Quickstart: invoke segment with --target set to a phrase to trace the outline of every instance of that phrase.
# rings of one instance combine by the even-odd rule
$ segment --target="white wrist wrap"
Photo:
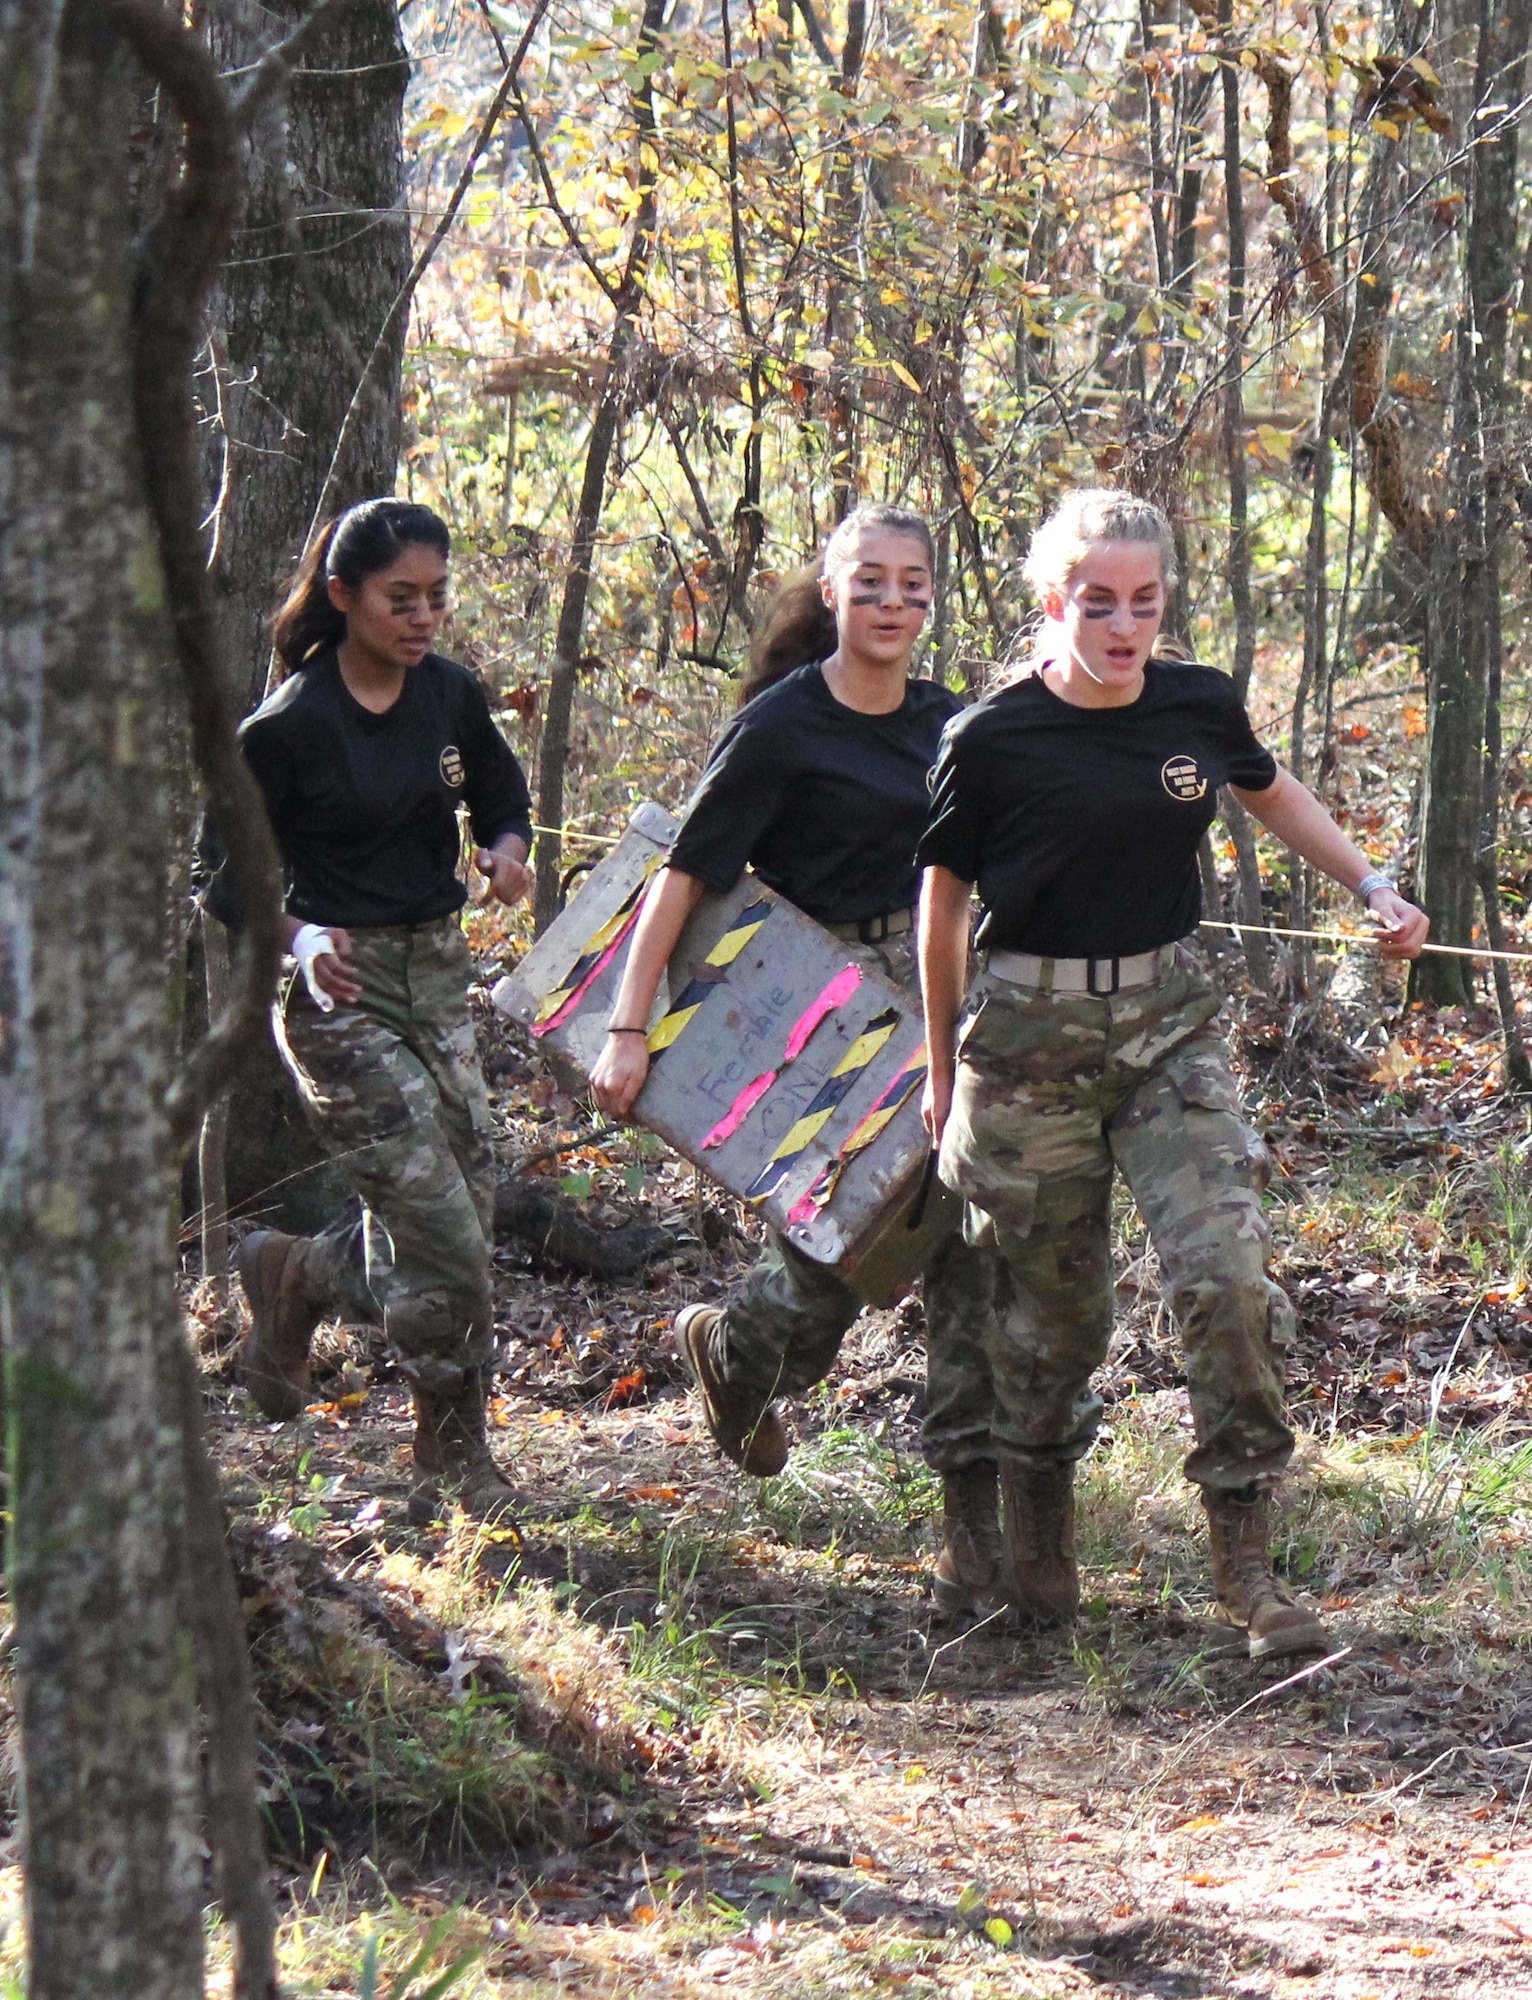
[[[290,951],[300,968],[311,996],[320,1010],[327,1013],[334,1010],[334,998],[318,983],[314,962],[322,955],[338,956],[333,935],[324,927],[307,923],[302,925],[292,940]]]

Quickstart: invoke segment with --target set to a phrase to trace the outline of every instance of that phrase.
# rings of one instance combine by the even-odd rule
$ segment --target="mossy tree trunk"
[[[90,0],[0,0],[0,520],[0,1016],[0,1295],[11,1435],[11,1577],[16,1625],[31,2000],[99,1993],[123,2000],[174,2000],[203,1993],[198,1752],[192,1638],[177,1619],[185,1540],[173,1368],[173,1160],[164,1101],[174,1056],[166,982],[167,714],[180,708],[136,453],[127,343],[133,293],[126,165],[135,103],[133,63]]]
[[[408,68],[396,0],[353,0],[313,40],[244,143],[245,195],[239,228],[215,304],[202,395],[213,415],[209,484],[214,508],[214,572],[220,597],[223,649],[244,711],[257,705],[264,694],[270,651],[267,625],[279,587],[302,553],[353,394],[386,327],[334,486],[336,509],[394,489],[401,436],[400,385],[406,315],[389,316],[410,269],[409,223],[405,207],[402,120]],[[224,1186],[234,1210],[254,1208],[299,1231],[323,1227],[346,1197],[347,1183],[324,1159],[269,1037],[235,1084],[228,1112]],[[237,0],[199,10],[209,45],[225,71],[245,69],[268,44],[304,20],[312,0]]]

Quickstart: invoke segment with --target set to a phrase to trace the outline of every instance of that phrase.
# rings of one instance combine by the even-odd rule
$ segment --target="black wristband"
[[[617,1026],[609,1025],[606,1031],[608,1035],[630,1034],[643,1036],[647,1039],[648,1029],[634,1026]]]

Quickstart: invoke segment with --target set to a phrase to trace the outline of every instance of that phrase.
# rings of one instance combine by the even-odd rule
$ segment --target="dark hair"
[[[818,561],[792,572],[776,590],[752,639],[749,669],[740,689],[740,706],[798,669],[833,654],[838,641],[835,614],[824,602],[819,579],[834,575],[852,559],[863,531],[881,531],[907,535],[920,542],[934,571],[935,551],[928,523],[914,510],[883,504],[861,507],[846,516],[831,534]]]
[[[301,669],[316,653],[337,644],[345,637],[346,617],[329,599],[327,584],[332,576],[354,591],[368,578],[388,568],[408,546],[425,546],[448,557],[451,537],[444,521],[427,507],[383,496],[362,502],[322,528],[306,550],[284,600],[272,619],[273,644],[285,678]]]

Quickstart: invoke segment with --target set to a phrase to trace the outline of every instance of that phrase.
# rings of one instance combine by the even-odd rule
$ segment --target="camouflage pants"
[[[1189,1479],[1228,1492],[1278,1476],[1294,1442],[1283,1416],[1281,1383],[1294,1320],[1286,1296],[1267,1274],[1268,1235],[1259,1193],[1260,1143],[1248,1128],[1213,1018],[1220,1002],[1195,956],[1184,949],[1159,985],[1106,997],[1055,995],[982,975],[961,1034],[954,1101],[941,1152],[941,1177],[968,1201],[968,1233],[1000,1251],[1011,1279],[995,1319],[996,1442],[1001,1451],[1036,1460],[1073,1460],[1088,1450],[1102,1411],[1089,1379],[1107,1353],[1114,1312],[1108,1217],[1114,1168],[1126,1179],[1158,1253],[1165,1290],[1182,1336],[1196,1444],[1184,1467]]]
[[[865,1300],[830,1267],[814,1262],[774,1232],[766,1253],[727,1310],[722,1370],[727,1381],[764,1400],[807,1390],[825,1377]],[[938,1251],[923,1273],[922,1290],[927,1328],[927,1388],[922,1453],[935,1469],[946,1472],[995,1455],[990,1431],[994,1400],[989,1355],[997,1263],[989,1249],[974,1249],[956,1234]],[[878,946],[848,945],[848,952],[885,973],[908,992],[914,989],[913,934],[905,933]]]
[[[346,1170],[362,1200],[362,1212],[305,1241],[300,1254],[305,1276],[341,1310],[383,1327],[407,1375],[427,1386],[452,1386],[465,1368],[488,1364],[494,1352],[490,1281],[494,1188],[489,1109],[465,997],[472,959],[457,918],[421,925],[351,931],[360,1002],[322,1014],[299,978],[292,982],[276,1020],[277,1038],[311,1122],[329,1154]]]

